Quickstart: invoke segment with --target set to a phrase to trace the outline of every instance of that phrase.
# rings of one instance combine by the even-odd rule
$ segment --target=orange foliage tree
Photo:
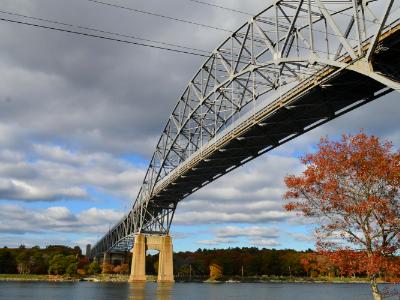
[[[376,136],[368,136],[362,132],[354,136],[350,135],[343,135],[340,141],[330,141],[325,138],[321,139],[317,153],[307,155],[300,160],[307,167],[301,176],[290,175],[285,178],[287,190],[284,198],[291,201],[285,205],[286,210],[299,212],[303,216],[313,218],[318,224],[317,234],[318,238],[317,244],[318,248],[333,256],[335,263],[340,265],[342,273],[351,274],[362,271],[370,277],[372,294],[376,300],[382,299],[382,294],[378,288],[376,279],[383,272],[398,272],[395,255],[400,250],[400,151],[394,151],[392,143],[388,142],[381,142]],[[352,264],[344,257],[350,253],[363,263]]]
[[[112,274],[113,272],[113,270],[114,266],[112,264],[106,263],[104,262],[102,265],[102,274]]]
[[[122,265],[118,265],[114,267],[113,272],[116,274],[128,274],[129,270],[129,265],[127,264],[120,264]]]
[[[304,254],[300,261],[301,264],[303,268],[307,274],[307,276],[313,277],[314,276],[329,276],[333,274],[334,274],[334,267],[335,267],[332,263],[329,256],[327,256],[321,253],[308,253]]]

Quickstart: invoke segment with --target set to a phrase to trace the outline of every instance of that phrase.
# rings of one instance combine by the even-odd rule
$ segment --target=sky
[[[170,113],[188,83],[203,62],[204,58],[42,29],[0,21],[0,246],[16,247],[22,244],[28,246],[56,244],[85,247],[87,243],[94,243],[129,210],[139,190],[153,150]],[[400,103],[399,94],[392,93],[315,129],[235,170],[190,196],[179,204],[171,231],[175,252],[202,248],[252,247],[308,249],[314,247],[313,223],[283,210],[284,177],[289,174],[300,174],[303,168],[298,159],[305,153],[313,151],[322,135],[336,139],[343,133],[357,133],[360,129],[393,142],[396,147],[400,147],[400,128],[399,123]],[[16,13],[86,27],[212,51],[228,36],[227,32],[115,8],[84,0],[3,0],[0,4],[0,17],[30,22],[40,21],[11,15]],[[249,16],[204,5],[188,0],[106,0],[112,3],[233,30],[248,20]],[[268,3],[257,0],[209,0],[209,2],[252,13],[260,12]]]

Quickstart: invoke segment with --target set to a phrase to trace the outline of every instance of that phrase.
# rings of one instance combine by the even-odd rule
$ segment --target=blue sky
[[[163,52],[90,39],[3,23],[0,29],[2,44],[0,48],[0,189],[0,246],[64,244],[84,246],[97,241],[131,206],[141,185],[149,160],[166,121],[184,87],[202,62],[201,58]],[[303,170],[298,158],[307,152],[314,151],[321,136],[336,138],[343,133],[357,133],[362,127],[365,132],[393,141],[396,147],[400,146],[400,128],[398,122],[400,110],[399,94],[392,93],[318,128],[247,164],[192,195],[179,204],[172,231],[176,251],[212,248],[246,246],[305,249],[314,247],[313,225],[301,218],[283,211],[284,177],[289,174],[298,174]],[[227,36],[224,32],[174,23],[96,6],[79,0],[18,0],[4,0],[0,5],[2,10],[129,34],[211,50]],[[246,16],[209,7],[199,6],[184,0],[159,1],[130,2],[139,8],[156,11],[221,27],[234,29],[246,20]],[[259,0],[246,1],[232,0],[229,5],[235,9],[257,12],[265,5]]]

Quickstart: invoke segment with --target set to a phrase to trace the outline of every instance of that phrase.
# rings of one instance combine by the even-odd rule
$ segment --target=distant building
[[[86,249],[86,254],[85,252],[87,258],[88,257],[89,257],[91,250],[91,244],[87,244]]]

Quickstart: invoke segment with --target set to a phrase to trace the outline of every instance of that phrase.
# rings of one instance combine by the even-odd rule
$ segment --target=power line
[[[112,38],[103,36],[85,33],[77,31],[36,24],[30,23],[7,19],[0,18],[0,20],[42,28],[52,30],[77,34],[82,36],[99,38],[114,41],[142,46],[160,49],[169,51],[182,53],[205,57],[209,58],[209,52],[204,50],[197,49],[168,43],[161,42],[145,39],[139,38],[132,36],[111,32],[101,30],[88,27],[78,26],[48,19],[29,16],[13,12],[4,11],[0,10],[0,13],[37,20],[54,24],[62,24],[71,27],[71,28],[76,27],[80,29],[84,29],[103,33],[110,34],[122,37],[127,37],[140,40],[167,45],[175,47],[185,48],[189,50],[193,50],[206,53],[208,54],[206,55],[189,51],[186,51],[164,47],[129,41],[116,38]],[[323,51],[316,50],[316,52],[327,53]],[[305,49],[305,47],[299,47]]]
[[[139,37],[131,35],[129,35],[108,31],[98,29],[91,27],[80,26],[48,19],[44,18],[34,17],[26,15],[8,11],[0,10],[0,13],[25,18],[36,20],[53,24],[62,25],[67,26],[72,28],[75,27],[79,29],[83,29],[96,32],[108,34],[123,37],[144,41],[158,44],[168,46],[176,47],[184,49],[191,50],[208,54],[211,52],[199,49],[180,45],[176,44],[163,42],[144,38]]]
[[[61,22],[47,19],[36,17],[29,16],[22,14],[17,13],[8,11],[0,10],[0,13],[7,14],[9,15],[21,17],[30,19],[35,20],[47,22],[60,25],[68,26],[72,27],[73,25],[66,23]]]
[[[87,1],[98,4],[111,7],[127,10],[133,12],[135,12],[149,15],[162,18],[179,22],[185,23],[202,27],[227,32],[233,32],[230,30],[218,27],[200,23],[192,21],[164,15],[134,8],[129,7],[110,3],[96,0],[87,0]]]
[[[115,38],[108,37],[99,35],[81,32],[73,30],[66,29],[49,26],[20,21],[4,18],[0,18],[0,21],[10,22],[11,23],[29,26],[45,29],[74,34],[87,37],[91,37],[118,42],[140,46],[163,50],[191,55],[203,57],[209,57],[208,55],[182,50],[159,46],[142,43],[136,42]]]
[[[196,0],[187,0],[189,1],[203,5],[214,7],[225,10],[237,13],[243,14],[249,16],[253,16],[255,15],[247,12],[246,12],[230,8],[214,4],[202,1]]]
[[[103,30],[82,26],[78,26],[78,28],[85,29],[91,31],[102,33],[109,34],[122,37],[125,37],[138,40],[150,42],[162,45],[175,47],[190,50],[196,51],[208,54],[210,54],[210,51],[203,50],[191,47],[183,46],[181,45],[164,42],[152,40],[150,39],[142,38],[131,35],[122,34]]]

